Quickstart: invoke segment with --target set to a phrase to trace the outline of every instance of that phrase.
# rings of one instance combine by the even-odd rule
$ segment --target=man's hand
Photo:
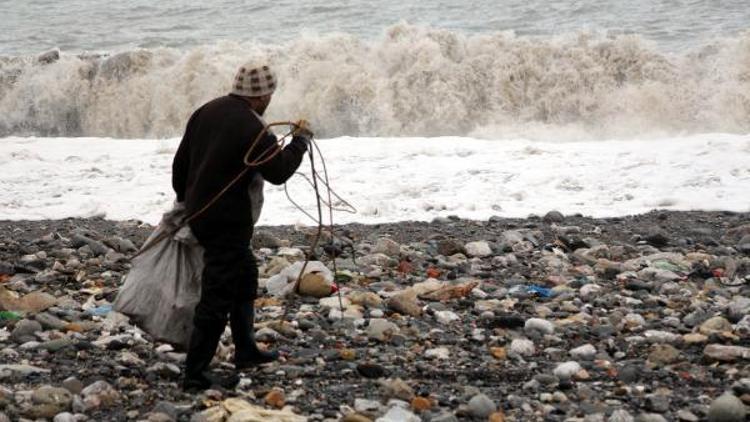
[[[307,120],[301,119],[295,123],[295,128],[293,132],[293,136],[300,136],[308,139],[308,140],[314,136],[313,132],[312,132],[310,124]]]

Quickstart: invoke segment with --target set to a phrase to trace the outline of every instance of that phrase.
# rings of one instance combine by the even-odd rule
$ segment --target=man
[[[312,134],[305,124],[295,131],[292,141],[272,159],[250,170],[211,205],[188,224],[205,251],[200,300],[195,309],[194,326],[187,352],[183,389],[197,392],[215,385],[232,389],[240,379],[235,375],[222,378],[210,373],[208,369],[228,320],[235,346],[235,365],[238,370],[278,359],[278,353],[259,350],[255,342],[253,301],[256,296],[258,271],[249,247],[254,223],[252,215],[257,215],[260,210],[253,210],[248,192],[249,183],[259,176],[274,184],[282,184],[292,176],[300,164]],[[257,66],[250,64],[239,68],[230,94],[213,100],[199,108],[189,119],[186,130],[173,162],[173,185],[178,201],[184,201],[188,217],[200,211],[245,168],[243,158],[253,142],[265,128],[261,117],[269,104],[277,84],[275,76],[268,66]],[[267,157],[268,151],[276,148],[276,136],[266,132],[254,148],[249,161]]]

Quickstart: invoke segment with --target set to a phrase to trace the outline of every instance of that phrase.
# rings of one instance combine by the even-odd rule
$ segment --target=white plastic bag
[[[173,209],[164,214],[160,223],[144,244],[148,249],[133,259],[131,269],[126,276],[113,305],[113,309],[130,317],[133,322],[157,340],[169,343],[180,348],[187,348],[193,328],[194,309],[200,298],[202,270],[204,266],[203,257],[203,250],[187,224],[183,224],[187,216],[183,203],[175,203]],[[260,174],[256,173],[247,188],[251,203],[253,224],[257,222],[264,202],[263,193],[264,180]],[[172,232],[180,227],[172,236],[162,240],[153,246],[149,246],[152,241],[166,232]]]
[[[129,316],[133,322],[156,339],[186,349],[192,331],[194,310],[200,296],[200,283],[203,266],[203,251],[187,225],[178,230],[175,234],[159,242],[135,258],[113,305],[115,310]],[[148,245],[155,238],[180,226],[185,217],[185,210],[183,204],[177,203],[173,209],[165,214],[160,223],[144,245]]]

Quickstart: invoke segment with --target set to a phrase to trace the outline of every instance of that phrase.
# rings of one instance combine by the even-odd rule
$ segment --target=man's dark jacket
[[[246,152],[263,127],[263,123],[251,109],[248,103],[240,97],[229,95],[212,100],[195,111],[188,122],[186,130],[173,162],[173,186],[179,202],[185,202],[187,215],[191,215],[202,208],[235,177],[245,168],[243,161]],[[274,184],[282,184],[292,176],[300,164],[307,147],[306,139],[296,136],[274,159],[264,165],[251,169],[214,204],[189,225],[223,231],[248,229],[248,236],[253,226],[248,186],[255,173],[259,171],[264,179]],[[277,138],[271,134],[264,134],[254,150],[251,161],[275,144]]]

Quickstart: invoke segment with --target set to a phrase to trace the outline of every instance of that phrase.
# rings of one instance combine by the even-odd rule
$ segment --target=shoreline
[[[357,259],[337,259],[338,270],[348,275],[340,285],[345,302],[343,321],[335,298],[273,296],[271,280],[280,269],[298,260],[309,243],[312,227],[258,226],[253,249],[260,258],[261,286],[258,307],[258,338],[287,355],[283,361],[246,372],[237,391],[186,395],[178,389],[183,355],[152,339],[105,305],[112,302],[130,265],[128,259],[154,227],[137,222],[96,219],[0,221],[0,281],[0,306],[30,294],[48,301],[11,319],[0,319],[0,418],[49,418],[67,412],[88,420],[225,420],[241,411],[284,413],[314,420],[486,420],[491,413],[499,421],[608,419],[627,415],[655,420],[700,420],[720,406],[750,405],[750,213],[689,211],[654,211],[646,214],[602,219],[549,213],[541,217],[477,220],[447,219],[435,221],[337,225],[334,230],[338,240],[351,243]],[[231,371],[232,342],[227,333],[213,366],[220,371]],[[715,403],[724,392],[732,393],[732,404]],[[55,400],[47,386],[68,391]],[[208,417],[223,412],[227,418]]]

